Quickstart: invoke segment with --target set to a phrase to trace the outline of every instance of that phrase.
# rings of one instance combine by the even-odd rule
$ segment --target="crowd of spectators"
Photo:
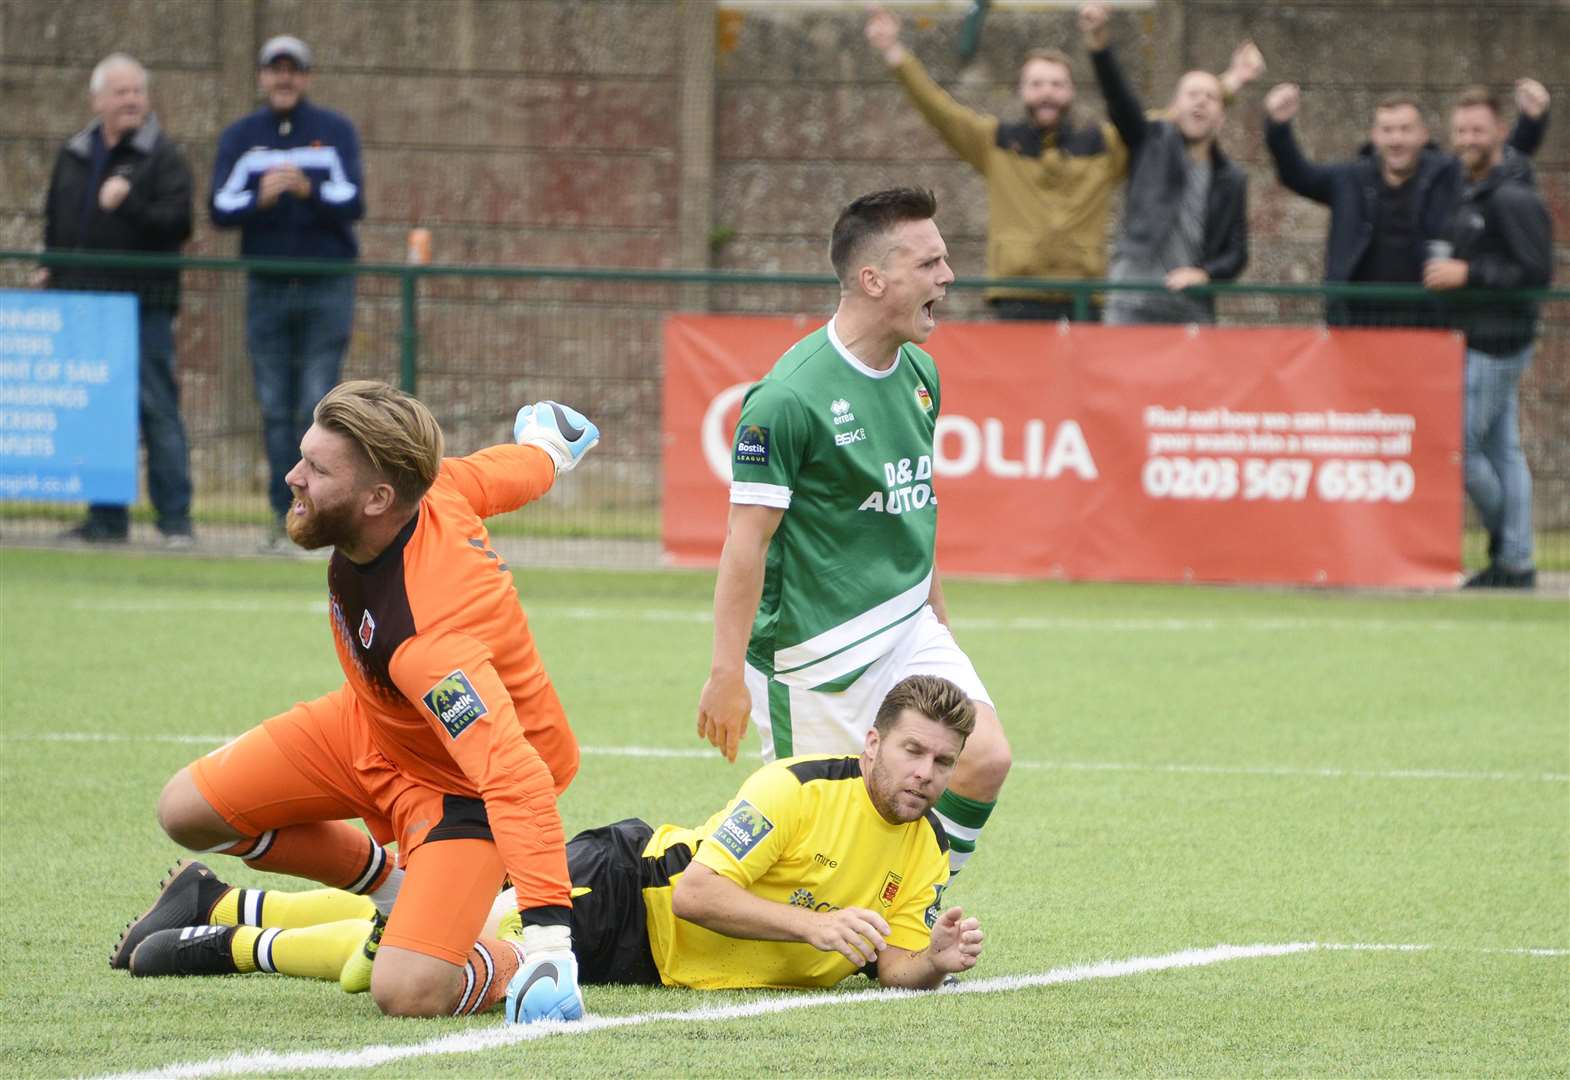
[[[1478,289],[1544,287],[1551,278],[1551,222],[1527,160],[1543,140],[1550,98],[1542,83],[1523,77],[1515,86],[1516,122],[1506,136],[1499,103],[1484,87],[1467,90],[1452,105],[1450,151],[1431,140],[1420,102],[1410,95],[1388,95],[1375,106],[1368,142],[1349,160],[1321,165],[1304,156],[1291,130],[1301,99],[1296,84],[1278,84],[1265,95],[1265,143],[1282,186],[1331,209],[1324,265],[1325,282],[1424,286],[1433,296],[1409,301],[1332,299],[1326,322],[1350,326],[1452,327],[1465,332],[1465,470],[1467,490],[1488,533],[1488,566],[1466,582],[1471,587],[1532,587],[1531,479],[1519,439],[1519,382],[1531,360],[1538,313],[1532,300],[1498,301]],[[1217,144],[1229,103],[1265,69],[1265,59],[1251,42],[1240,43],[1225,74],[1186,72],[1164,109],[1145,110],[1113,53],[1105,4],[1087,2],[1077,12],[1080,32],[1105,102],[1109,121],[1097,124],[1074,115],[1075,87],[1070,57],[1057,50],[1034,50],[1022,62],[1018,91],[1023,117],[1013,122],[970,110],[938,86],[900,41],[898,19],[876,6],[866,22],[865,35],[925,119],[952,149],[986,178],[989,201],[988,276],[1095,280],[1144,288],[1116,289],[1090,315],[1112,324],[1214,322],[1213,298],[1199,286],[1236,279],[1248,262],[1247,178]],[[1073,307],[1062,295],[1003,286],[988,296],[999,318],[1066,319]],[[1111,195],[1118,183],[1127,183],[1109,271],[1105,243]]]
[[[1079,310],[1111,324],[1215,322],[1211,284],[1237,279],[1249,259],[1246,174],[1219,146],[1228,111],[1266,66],[1253,42],[1240,42],[1225,73],[1184,73],[1164,107],[1146,109],[1114,54],[1106,5],[1087,2],[1078,11],[1078,29],[1106,106],[1107,120],[1091,119],[1077,105],[1071,57],[1054,48],[1031,50],[1019,68],[1019,117],[1007,120],[970,109],[939,86],[901,40],[898,18],[874,5],[865,35],[916,108],[945,142],[984,177],[989,203],[986,269],[989,278],[1107,281],[1106,297]],[[1473,585],[1531,584],[1530,482],[1518,436],[1518,383],[1531,359],[1538,312],[1532,302],[1481,303],[1474,289],[1541,287],[1550,281],[1550,224],[1528,159],[1544,139],[1550,101],[1542,84],[1525,77],[1515,85],[1515,124],[1506,135],[1498,103],[1485,89],[1470,90],[1453,104],[1449,151],[1431,139],[1421,103],[1409,95],[1388,95],[1374,109],[1368,142],[1343,162],[1315,163],[1302,152],[1292,130],[1302,95],[1293,83],[1278,84],[1263,97],[1265,145],[1283,187],[1329,208],[1324,281],[1427,287],[1432,297],[1398,302],[1332,299],[1326,321],[1352,326],[1455,327],[1466,333],[1466,477],[1489,536],[1490,564]],[[262,107],[227,127],[219,139],[208,204],[213,225],[240,230],[242,256],[355,260],[358,250],[353,224],[364,215],[359,144],[352,122],[306,98],[314,65],[310,47],[292,36],[269,39],[257,58]],[[148,107],[148,73],[130,56],[115,53],[95,68],[89,88],[95,119],[61,148],[46,199],[45,249],[178,252],[191,234],[191,171]],[[252,272],[247,285],[246,339],[262,418],[273,524],[264,547],[281,548],[292,497],[284,480],[317,400],[337,382],[354,321],[354,276],[268,269]],[[140,418],[157,526],[172,547],[191,543],[189,454],[179,409],[173,327],[180,297],[177,271],[106,271],[60,266],[39,271],[47,287],[136,292],[141,316]],[[1075,315],[1074,297],[1036,284],[999,284],[988,290],[987,302],[998,319],[1062,319]],[[95,506],[69,536],[88,541],[122,541],[129,527],[126,507]],[[1124,185],[1122,219],[1108,229],[1117,186]]]

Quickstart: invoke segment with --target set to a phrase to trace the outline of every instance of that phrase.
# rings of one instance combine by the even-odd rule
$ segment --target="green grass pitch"
[[[759,1002],[757,1015],[659,1020],[470,1050],[502,1029],[498,1015],[465,1021],[394,1021],[329,984],[259,976],[134,982],[105,963],[120,926],[144,907],[176,851],[152,816],[160,785],[179,766],[270,713],[336,685],[322,563],[5,552],[0,568],[0,1076],[95,1075],[237,1056],[239,1074],[262,1072],[259,1053],[309,1053],[280,1075],[322,1075],[305,1064],[333,1062],[376,1075],[1013,1076],[1566,1076],[1570,1067],[1570,608],[1562,599],[966,582],[946,587],[957,634],[989,685],[1012,740],[1017,764],[975,860],[951,892],[988,930],[987,953],[967,984],[1231,944],[1423,945],[1425,950],[1322,949],[998,991],[867,1000],[864,979],[843,984],[833,1004],[773,1011],[792,995],[589,988],[589,1012],[603,1019]],[[697,752],[693,712],[708,660],[708,575],[538,572],[514,566],[524,606],[587,753],[562,807],[569,832],[630,815],[690,824],[720,806],[756,761],[755,735],[743,764],[702,756],[630,756],[627,747]],[[372,1069],[366,1046],[416,1047],[446,1036],[464,1053],[405,1056]],[[218,872],[247,885],[283,884],[215,855]]]

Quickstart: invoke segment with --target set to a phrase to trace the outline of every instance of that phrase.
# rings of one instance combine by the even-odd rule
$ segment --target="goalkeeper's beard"
[[[285,519],[286,530],[292,542],[304,550],[315,550],[330,546],[341,547],[354,540],[353,507],[347,503],[332,507],[317,507],[302,495],[296,494],[295,500],[306,512],[299,514],[292,505]]]

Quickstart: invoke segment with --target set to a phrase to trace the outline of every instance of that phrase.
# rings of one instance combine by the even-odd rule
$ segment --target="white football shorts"
[[[835,691],[799,689],[771,679],[748,663],[743,678],[751,696],[751,719],[761,735],[763,760],[806,754],[860,754],[884,696],[901,680],[916,673],[944,677],[959,686],[973,700],[991,707],[993,703],[971,662],[929,605],[910,619],[909,629],[899,637],[893,648],[866,668],[845,690]]]

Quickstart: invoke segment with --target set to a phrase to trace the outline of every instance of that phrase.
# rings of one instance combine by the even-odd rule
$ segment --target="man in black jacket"
[[[147,72],[134,58],[116,52],[97,64],[88,87],[96,120],[65,143],[56,160],[45,204],[44,267],[35,280],[55,290],[134,292],[139,298],[139,424],[147,450],[148,489],[166,545],[187,548],[192,542],[189,457],[174,371],[173,321],[179,305],[179,270],[50,265],[46,251],[95,251],[177,253],[192,232],[192,178],[184,158],[148,111]],[[65,535],[89,541],[125,541],[130,528],[127,506],[94,504],[85,521]]]
[[[1490,566],[1466,582],[1468,587],[1533,588],[1531,477],[1519,442],[1518,383],[1531,360],[1537,320],[1537,303],[1528,299],[1501,299],[1469,292],[1474,289],[1529,289],[1545,287],[1551,278],[1552,228],[1549,214],[1532,181],[1530,166],[1508,146],[1496,99],[1479,86],[1462,94],[1451,114],[1451,140],[1463,172],[1462,198],[1445,231],[1453,256],[1430,260],[1424,267],[1424,285],[1447,294],[1447,314],[1466,337],[1465,451],[1466,487],[1489,534]]]
[[[1299,109],[1300,93],[1296,84],[1279,84],[1266,95],[1266,143],[1281,183],[1291,191],[1331,208],[1324,274],[1326,282],[1419,284],[1430,242],[1440,239],[1460,192],[1460,171],[1456,159],[1431,142],[1419,103],[1409,95],[1390,95],[1376,105],[1369,141],[1354,160],[1327,164],[1313,163],[1303,155],[1290,126]],[[1327,322],[1340,325],[1433,326],[1441,322],[1437,304],[1425,301],[1335,301],[1327,306]],[[1511,146],[1530,155],[1542,141],[1550,95],[1536,80],[1522,79],[1517,84],[1516,99],[1521,115],[1510,137]]]
[[[1214,322],[1214,298],[1185,292],[1193,286],[1237,278],[1248,261],[1245,172],[1222,153],[1216,140],[1225,116],[1222,82],[1208,72],[1192,71],[1181,77],[1169,109],[1157,119],[1148,117],[1115,60],[1109,44],[1107,7],[1093,3],[1081,6],[1078,22],[1111,118],[1130,153],[1129,178],[1122,221],[1110,273],[1111,281],[1145,281],[1165,285],[1162,291],[1115,290],[1106,303],[1104,321],[1110,324]],[[1251,61],[1241,71],[1245,83],[1264,69],[1257,50],[1246,46],[1235,55],[1232,71],[1239,72],[1238,55],[1248,55]]]

